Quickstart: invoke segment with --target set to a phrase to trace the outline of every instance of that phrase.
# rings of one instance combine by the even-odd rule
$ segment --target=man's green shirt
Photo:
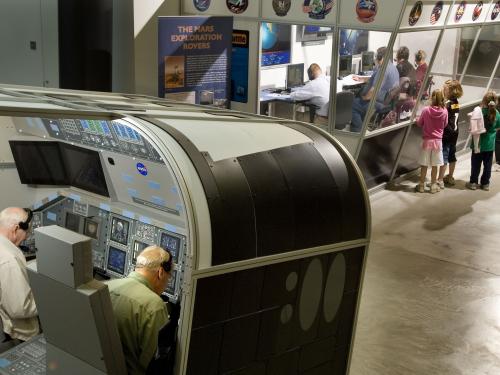
[[[158,333],[163,326],[168,322],[168,315],[165,304],[160,297],[152,289],[148,281],[140,273],[132,272],[128,277],[107,282],[109,289],[115,317],[126,361],[127,368],[130,375],[142,375],[146,373],[147,368],[157,349]]]

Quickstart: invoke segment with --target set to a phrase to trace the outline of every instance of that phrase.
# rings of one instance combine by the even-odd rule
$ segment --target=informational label
[[[250,35],[248,30],[233,30],[231,73],[231,100],[237,102],[248,103],[248,79],[249,57],[249,39]]]
[[[158,34],[158,39],[159,92],[159,96],[171,99],[187,98],[191,99],[194,93],[195,103],[227,108],[229,104],[231,51],[233,17],[159,17]]]

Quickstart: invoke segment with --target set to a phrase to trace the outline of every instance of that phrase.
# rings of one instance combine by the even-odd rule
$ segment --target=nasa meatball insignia
[[[149,173],[148,172],[147,167],[142,163],[137,163],[136,166],[137,171],[142,175],[145,176]]]
[[[303,12],[308,14],[310,19],[324,19],[331,11],[334,4],[333,0],[305,0],[303,4]]]
[[[356,6],[356,11],[358,18],[358,20],[364,23],[369,23],[373,22],[377,13],[378,9],[378,5],[376,0],[358,0]]]
[[[276,14],[276,15],[281,17],[286,16],[291,6],[291,0],[273,0],[272,3],[273,8]]]

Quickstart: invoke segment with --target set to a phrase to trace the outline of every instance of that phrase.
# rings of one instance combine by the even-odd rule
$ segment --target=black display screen
[[[93,220],[87,218],[85,219],[84,230],[84,235],[96,239],[98,239],[98,237],[99,223]]]
[[[98,152],[69,144],[57,142],[29,141],[9,141],[20,179],[22,184],[51,185],[70,185],[101,195],[109,197],[109,194],[104,175],[100,158]]]
[[[65,227],[70,230],[75,232],[79,232],[80,222],[80,216],[72,213],[71,212],[67,212],[66,214]]]
[[[20,179],[21,183],[25,184],[48,185],[69,185],[69,180],[64,166],[60,148],[58,142],[24,141],[9,141],[12,152]]]
[[[173,258],[174,263],[177,263],[180,244],[180,239],[177,237],[175,237],[164,232],[162,232],[160,238],[160,247],[169,251],[171,254]]]
[[[91,150],[63,143],[61,146],[63,157],[69,179],[71,185],[97,194],[110,197],[107,187],[101,162],[98,152]]]
[[[128,244],[128,238],[130,223],[126,220],[117,217],[113,217],[112,220],[110,239],[113,241],[126,245]]]
[[[137,260],[137,257],[146,247],[151,246],[147,244],[139,241],[135,241],[134,245],[134,249],[133,254],[132,264],[135,265]]]
[[[110,246],[108,250],[108,255],[107,268],[113,271],[122,275],[125,273],[126,252],[117,248]]]

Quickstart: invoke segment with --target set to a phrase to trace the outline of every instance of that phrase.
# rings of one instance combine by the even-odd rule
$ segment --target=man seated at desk
[[[316,107],[316,111],[314,121],[315,124],[328,125],[328,109],[329,105],[330,83],[329,77],[326,77],[323,73],[319,65],[313,62],[307,70],[309,81],[304,86],[294,89],[293,90],[290,95],[291,99],[299,101],[303,100],[307,100],[308,102]]]
[[[375,57],[375,65],[374,74],[370,77],[355,76],[354,79],[361,81],[369,81],[361,91],[360,96],[355,98],[352,110],[352,119],[350,129],[353,132],[360,132],[366,113],[370,101],[374,94],[374,87],[387,50],[387,47],[379,47]],[[375,109],[377,111],[387,106],[384,103],[386,96],[392,88],[399,86],[399,74],[397,69],[391,62],[387,66],[382,83],[376,96]]]

